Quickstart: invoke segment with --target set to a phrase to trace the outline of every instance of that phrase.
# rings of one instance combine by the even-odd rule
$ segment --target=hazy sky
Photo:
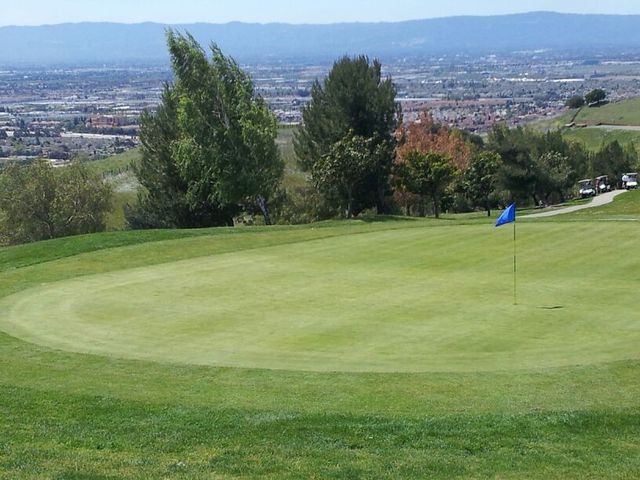
[[[0,0],[0,25],[33,25],[88,21],[108,21],[132,23],[147,21],[167,23],[183,23],[200,22],[223,23],[234,21],[254,22],[325,23],[350,21],[392,21],[460,15],[488,15],[542,10],[579,13],[640,14],[640,1],[636,0],[312,0]]]

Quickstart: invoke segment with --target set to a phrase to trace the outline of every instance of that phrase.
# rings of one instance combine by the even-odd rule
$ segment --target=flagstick
[[[514,305],[517,305],[517,258],[516,253],[517,255],[516,246],[516,221],[513,221],[513,229],[514,251],[513,263],[514,283],[513,292],[514,300]]]

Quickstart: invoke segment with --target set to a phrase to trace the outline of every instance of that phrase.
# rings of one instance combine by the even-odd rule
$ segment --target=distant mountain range
[[[471,54],[544,49],[560,51],[575,50],[587,51],[591,49],[635,51],[640,48],[640,16],[614,15],[585,15],[536,12],[523,14],[483,17],[457,17],[390,23],[349,23],[325,25],[255,24],[238,23],[174,25],[175,29],[191,32],[203,45],[215,41],[226,52],[242,62],[269,62],[311,60],[316,61],[329,60],[345,54],[366,54],[384,59],[451,53],[466,53]],[[31,27],[0,27],[0,65],[32,64],[129,63],[135,62],[158,63],[167,61],[164,31],[169,26],[155,23],[131,24],[97,23],[81,23]]]

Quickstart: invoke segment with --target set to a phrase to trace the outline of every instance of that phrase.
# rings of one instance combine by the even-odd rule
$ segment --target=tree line
[[[244,213],[261,217],[264,224],[304,222],[339,216],[352,218],[365,211],[419,216],[484,209],[488,212],[513,200],[525,204],[549,203],[568,199],[578,179],[607,173],[613,180],[637,167],[638,156],[633,147],[611,142],[593,155],[578,144],[567,142],[559,131],[543,133],[524,127],[511,129],[503,124],[495,125],[485,139],[438,123],[425,110],[415,122],[404,122],[393,79],[383,77],[381,64],[364,56],[337,59],[326,79],[313,83],[309,103],[303,110],[303,121],[293,137],[297,159],[309,182],[305,186],[283,187],[284,164],[276,143],[278,129],[275,116],[257,93],[249,76],[213,43],[207,53],[190,35],[168,31],[167,40],[175,80],[165,87],[158,110],[142,114],[140,129],[142,158],[133,168],[141,186],[136,204],[125,208],[129,228],[192,228],[234,225],[234,219]],[[79,165],[56,172],[41,162],[25,169],[12,165],[1,175],[0,228],[5,242],[13,243],[104,229],[104,216],[109,204],[110,190]],[[74,206],[64,204],[76,195]]]

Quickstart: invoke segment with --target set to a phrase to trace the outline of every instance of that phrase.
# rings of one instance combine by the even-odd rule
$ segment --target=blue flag
[[[516,204],[514,203],[508,207],[501,215],[498,219],[495,226],[499,227],[506,224],[511,223],[516,221]]]

